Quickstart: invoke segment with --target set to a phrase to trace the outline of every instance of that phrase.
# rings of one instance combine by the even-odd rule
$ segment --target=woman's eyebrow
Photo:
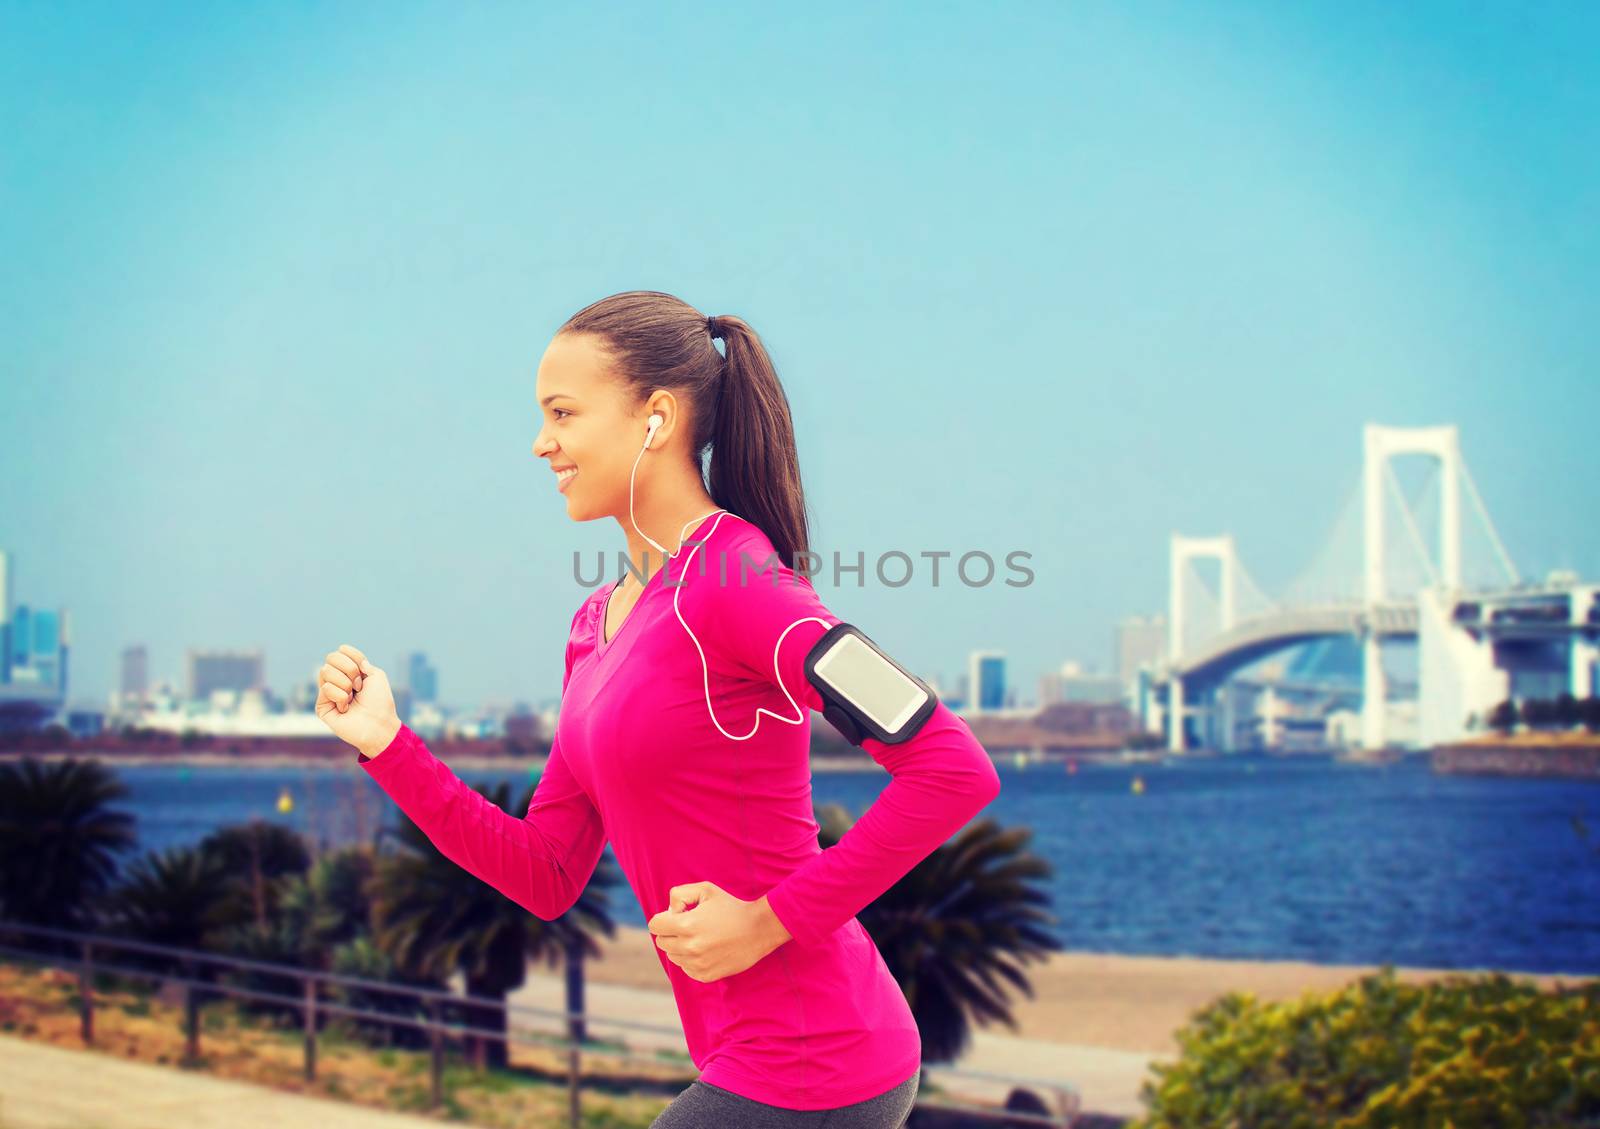
[[[548,407],[552,400],[564,398],[567,399],[575,399],[575,397],[562,393],[556,393],[545,397],[540,401],[541,407]]]

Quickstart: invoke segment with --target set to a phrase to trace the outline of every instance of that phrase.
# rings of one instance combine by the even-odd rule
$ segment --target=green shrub
[[[1398,982],[1387,966],[1333,993],[1309,992],[1293,1002],[1261,1003],[1250,993],[1229,993],[1196,1012],[1177,1034],[1182,1054],[1176,1062],[1155,1064],[1140,1093],[1148,1112],[1129,1129],[1226,1126],[1230,1129],[1402,1129],[1406,1127],[1600,1127],[1600,984],[1587,983],[1550,993],[1501,973],[1447,976],[1420,986]]]

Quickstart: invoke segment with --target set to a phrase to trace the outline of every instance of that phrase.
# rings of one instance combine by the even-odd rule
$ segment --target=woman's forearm
[[[893,777],[877,798],[836,844],[818,853],[773,886],[766,894],[767,904],[792,936],[806,943],[823,938],[857,914],[970,821],[999,794],[1000,780],[991,758],[962,718],[940,702],[920,731],[906,743],[890,745],[869,737],[862,745]]]
[[[606,842],[602,820],[586,794],[568,772],[555,743],[524,819],[515,818],[463,781],[407,726],[402,723],[389,743],[375,757],[362,753],[361,765],[443,855],[545,921],[557,918],[575,903],[592,875]]]

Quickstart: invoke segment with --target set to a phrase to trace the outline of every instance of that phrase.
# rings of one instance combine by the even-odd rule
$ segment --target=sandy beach
[[[1000,1028],[994,1032],[1036,1040],[1088,1045],[1152,1055],[1176,1054],[1178,1047],[1172,1033],[1195,1011],[1229,990],[1250,991],[1265,1000],[1292,999],[1308,989],[1335,989],[1379,968],[1365,965],[1323,965],[1292,961],[1221,960],[1196,957],[1144,957],[1069,951],[1049,954],[1046,960],[1025,967],[1036,996],[1015,999],[1016,1031]],[[665,979],[646,929],[619,925],[615,939],[600,941],[605,956],[585,965],[591,982],[647,989],[665,989]],[[1416,983],[1455,974],[1458,970],[1396,968],[1397,979]],[[1587,981],[1593,977],[1528,975],[1544,988]]]

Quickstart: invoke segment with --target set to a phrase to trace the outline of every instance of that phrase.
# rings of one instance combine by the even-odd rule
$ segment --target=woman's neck
[[[648,506],[635,502],[631,521],[626,513],[619,518],[627,543],[628,558],[632,563],[632,570],[624,570],[623,588],[646,582],[665,563],[662,550],[674,556],[680,551],[683,540],[691,535],[697,522],[717,511],[717,504],[702,490],[698,495],[687,494]],[[659,544],[659,549],[633,528],[634,522],[652,539]]]

